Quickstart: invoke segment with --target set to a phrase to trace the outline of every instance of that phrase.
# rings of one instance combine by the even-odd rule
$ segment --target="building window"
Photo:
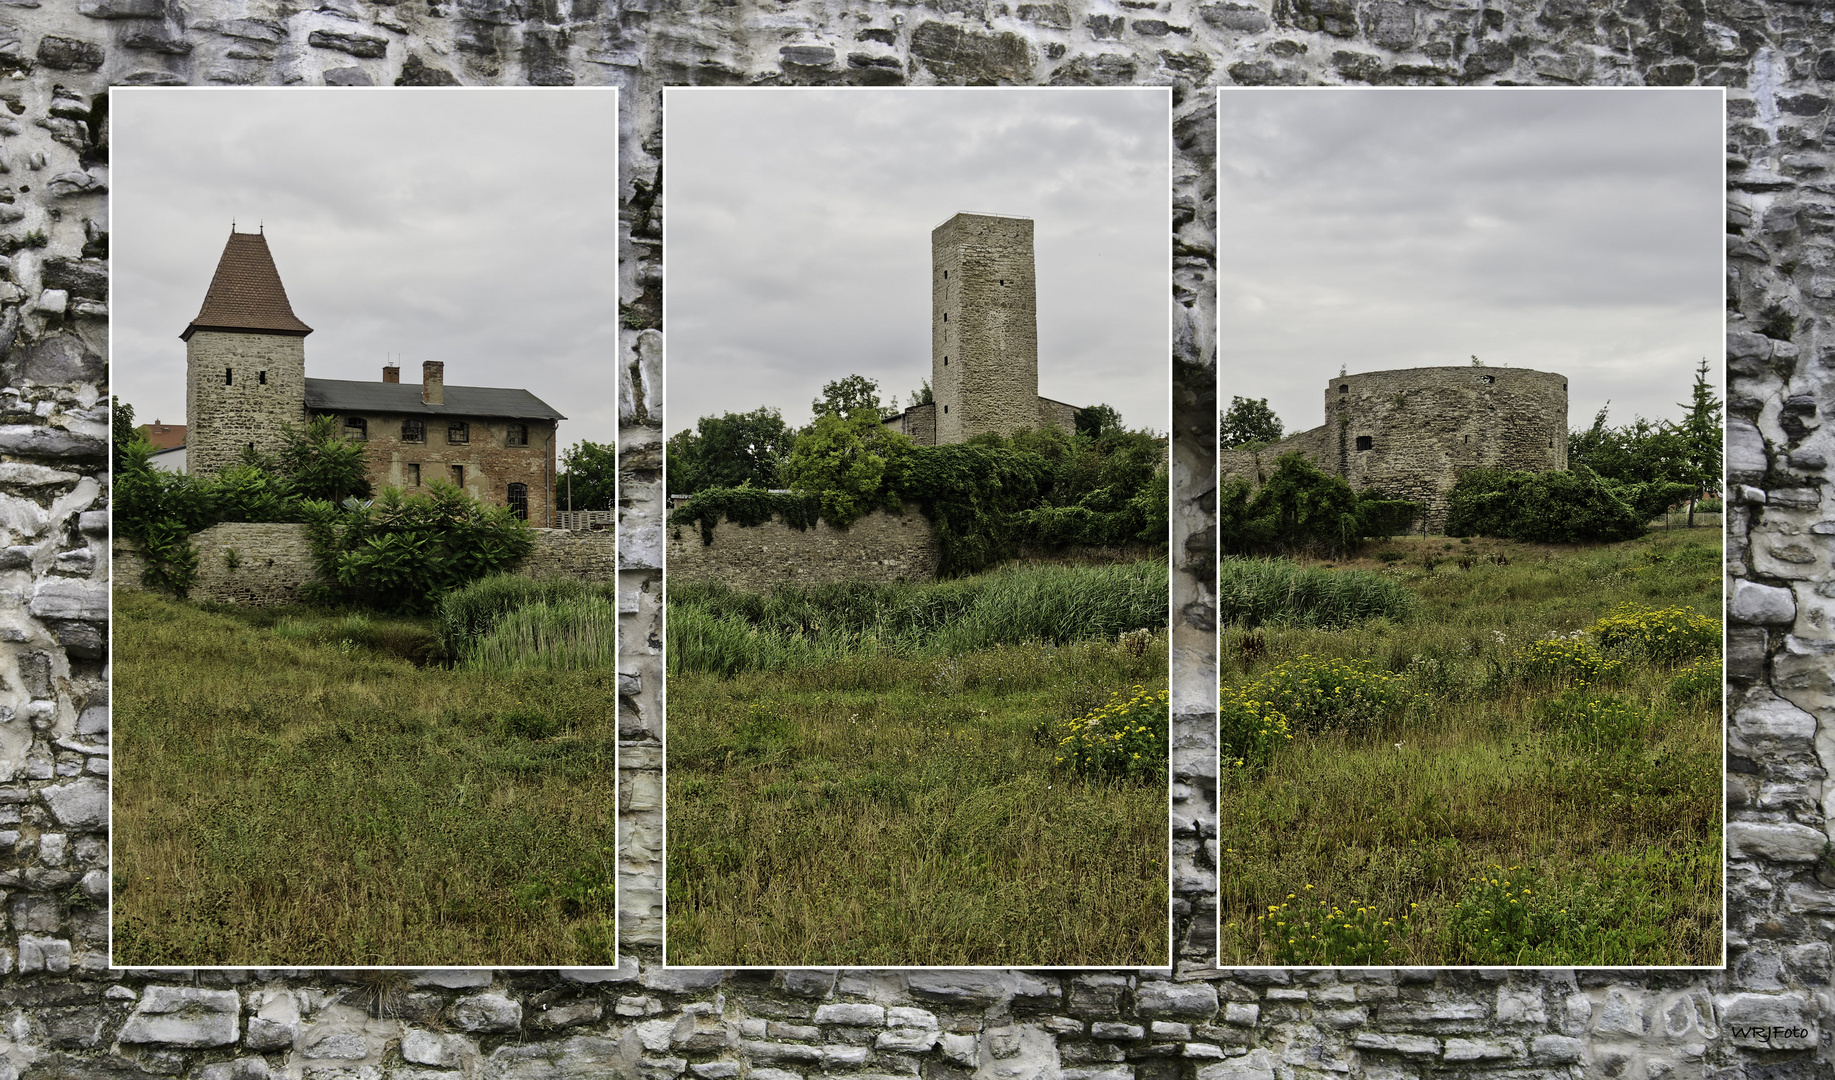
[[[1495,383],[1495,375],[1481,375],[1482,381],[1488,385]]]
[[[528,429],[526,424],[508,424],[506,428],[505,442],[506,446],[528,446]]]
[[[514,516],[524,521],[528,520],[528,508],[527,485],[522,483],[510,483],[507,490],[507,502]]]
[[[262,385],[266,385],[267,382],[265,370],[258,372],[258,384]]]
[[[1348,384],[1341,384],[1338,389],[1340,393],[1348,393]]]
[[[451,466],[452,478],[453,482],[456,486],[463,487],[464,483],[464,465],[455,464]]]
[[[425,428],[424,421],[417,419],[404,419],[401,424],[400,438],[403,443],[425,443]]]
[[[346,416],[343,421],[344,439],[360,442],[367,441],[367,422],[365,418],[358,416]]]
[[[417,463],[410,463],[406,465],[408,482],[410,487],[417,487],[421,486],[421,466]]]
[[[226,368],[225,377],[225,385],[233,385],[233,369]]]
[[[1373,437],[1369,436],[1357,436],[1355,442],[1355,449],[1359,451],[1370,451],[1373,447]]]
[[[449,444],[465,444],[469,442],[469,423],[456,421],[449,424],[447,437]]]

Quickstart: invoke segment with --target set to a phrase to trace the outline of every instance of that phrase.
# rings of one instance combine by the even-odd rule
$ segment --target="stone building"
[[[337,416],[343,436],[367,445],[371,485],[398,487],[411,493],[438,479],[448,480],[482,502],[511,507],[519,516],[545,526],[552,517],[558,412],[526,390],[445,385],[443,361],[425,361],[420,386],[400,383],[398,366],[385,366],[381,383],[306,377],[303,340],[313,330],[294,315],[264,235],[232,232],[199,313],[180,337],[187,342],[187,467],[206,476],[238,461],[245,448],[271,455],[280,449],[282,428],[314,416]]]
[[[932,231],[932,403],[915,405],[884,423],[922,445],[958,444],[986,431],[1008,436],[1020,429],[1050,425],[1074,432],[1077,407],[1038,395],[1038,338],[1032,219],[960,212]]]
[[[1427,508],[1427,527],[1434,530],[1444,526],[1448,494],[1460,472],[1478,467],[1530,471],[1564,470],[1568,465],[1567,380],[1563,375],[1520,369],[1470,366],[1404,369],[1338,376],[1324,390],[1326,424],[1284,438],[1259,450],[1224,450],[1220,456],[1220,475],[1260,484],[1273,470],[1280,455],[1298,450],[1322,470],[1345,480],[1356,490],[1377,489],[1393,497],[1422,502]]]

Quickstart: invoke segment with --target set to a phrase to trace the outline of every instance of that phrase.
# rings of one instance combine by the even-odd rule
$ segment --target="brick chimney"
[[[423,361],[423,388],[422,399],[424,404],[443,405],[443,362],[433,361]]]
[[[393,365],[386,365],[383,369],[383,383],[396,384],[400,382],[400,370],[399,366]]]

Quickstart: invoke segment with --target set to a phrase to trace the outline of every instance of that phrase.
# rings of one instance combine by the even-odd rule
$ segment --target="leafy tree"
[[[368,475],[367,451],[364,444],[343,439],[337,417],[327,415],[310,418],[304,426],[286,425],[282,430],[282,448],[272,467],[288,481],[296,498],[304,500],[322,500],[337,504],[349,497],[367,497],[371,490]],[[245,457],[243,464],[262,464],[259,458],[252,462]]]
[[[1105,404],[1095,404],[1078,410],[1074,421],[1076,433],[1095,439],[1109,433],[1123,430],[1119,411]]]
[[[1352,550],[1369,537],[1391,535],[1404,529],[1419,515],[1419,504],[1391,499],[1377,491],[1354,492],[1343,479],[1321,472],[1300,451],[1280,455],[1273,473],[1258,491],[1242,479],[1227,480],[1219,490],[1220,545],[1224,553],[1237,555],[1294,551],[1336,556]]]
[[[319,580],[315,591],[322,600],[359,604],[387,611],[424,612],[434,609],[441,594],[483,577],[512,570],[533,546],[532,529],[506,506],[486,506],[444,480],[435,480],[424,493],[405,495],[397,488],[386,488],[374,502],[352,509],[318,499],[301,504]]]
[[[1268,404],[1267,398],[1253,399],[1234,396],[1221,421],[1221,446],[1226,449],[1252,443],[1263,444],[1275,442],[1282,438],[1283,424]]]
[[[134,410],[131,404],[123,402],[111,395],[111,418],[112,464],[114,471],[119,472],[122,468],[122,458],[125,448],[138,436],[144,438],[134,425]]]
[[[921,405],[934,403],[934,394],[930,383],[926,379],[922,381],[921,391],[912,392],[909,397],[908,407],[913,407]]]
[[[141,580],[150,587],[183,597],[195,578],[198,556],[189,541],[190,534],[215,522],[211,497],[205,486],[192,476],[155,469],[149,461],[156,448],[140,432],[130,430],[131,438],[115,447],[120,457],[113,480],[112,519],[117,532],[138,544],[149,565]]]
[[[875,419],[879,418],[881,408],[876,381],[857,374],[850,374],[842,379],[824,383],[821,398],[812,401],[811,408],[813,415],[818,418],[827,414],[837,414],[843,417],[848,417],[861,410],[871,410]]]
[[[875,413],[860,408],[845,417],[834,411],[822,413],[812,427],[798,437],[782,471],[790,489],[819,495],[822,519],[843,528],[875,507],[895,508],[900,504],[896,494],[912,444],[908,437],[886,430]]]
[[[610,510],[614,508],[617,470],[615,443],[602,444],[583,440],[562,451],[560,458],[561,471],[556,478],[555,492],[561,508],[575,510]]]
[[[685,430],[670,439],[665,450],[671,494],[693,494],[702,490],[748,486],[766,488],[778,486],[782,466],[795,439],[776,408],[762,407],[747,413],[725,413],[718,417],[702,417],[694,430]]]

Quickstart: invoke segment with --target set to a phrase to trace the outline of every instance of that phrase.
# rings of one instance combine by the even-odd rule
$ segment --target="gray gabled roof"
[[[567,418],[526,390],[445,385],[443,389],[444,405],[423,404],[421,383],[389,383],[307,377],[305,381],[305,403],[308,411],[346,413],[380,413],[438,415],[490,418],[559,420]]]

